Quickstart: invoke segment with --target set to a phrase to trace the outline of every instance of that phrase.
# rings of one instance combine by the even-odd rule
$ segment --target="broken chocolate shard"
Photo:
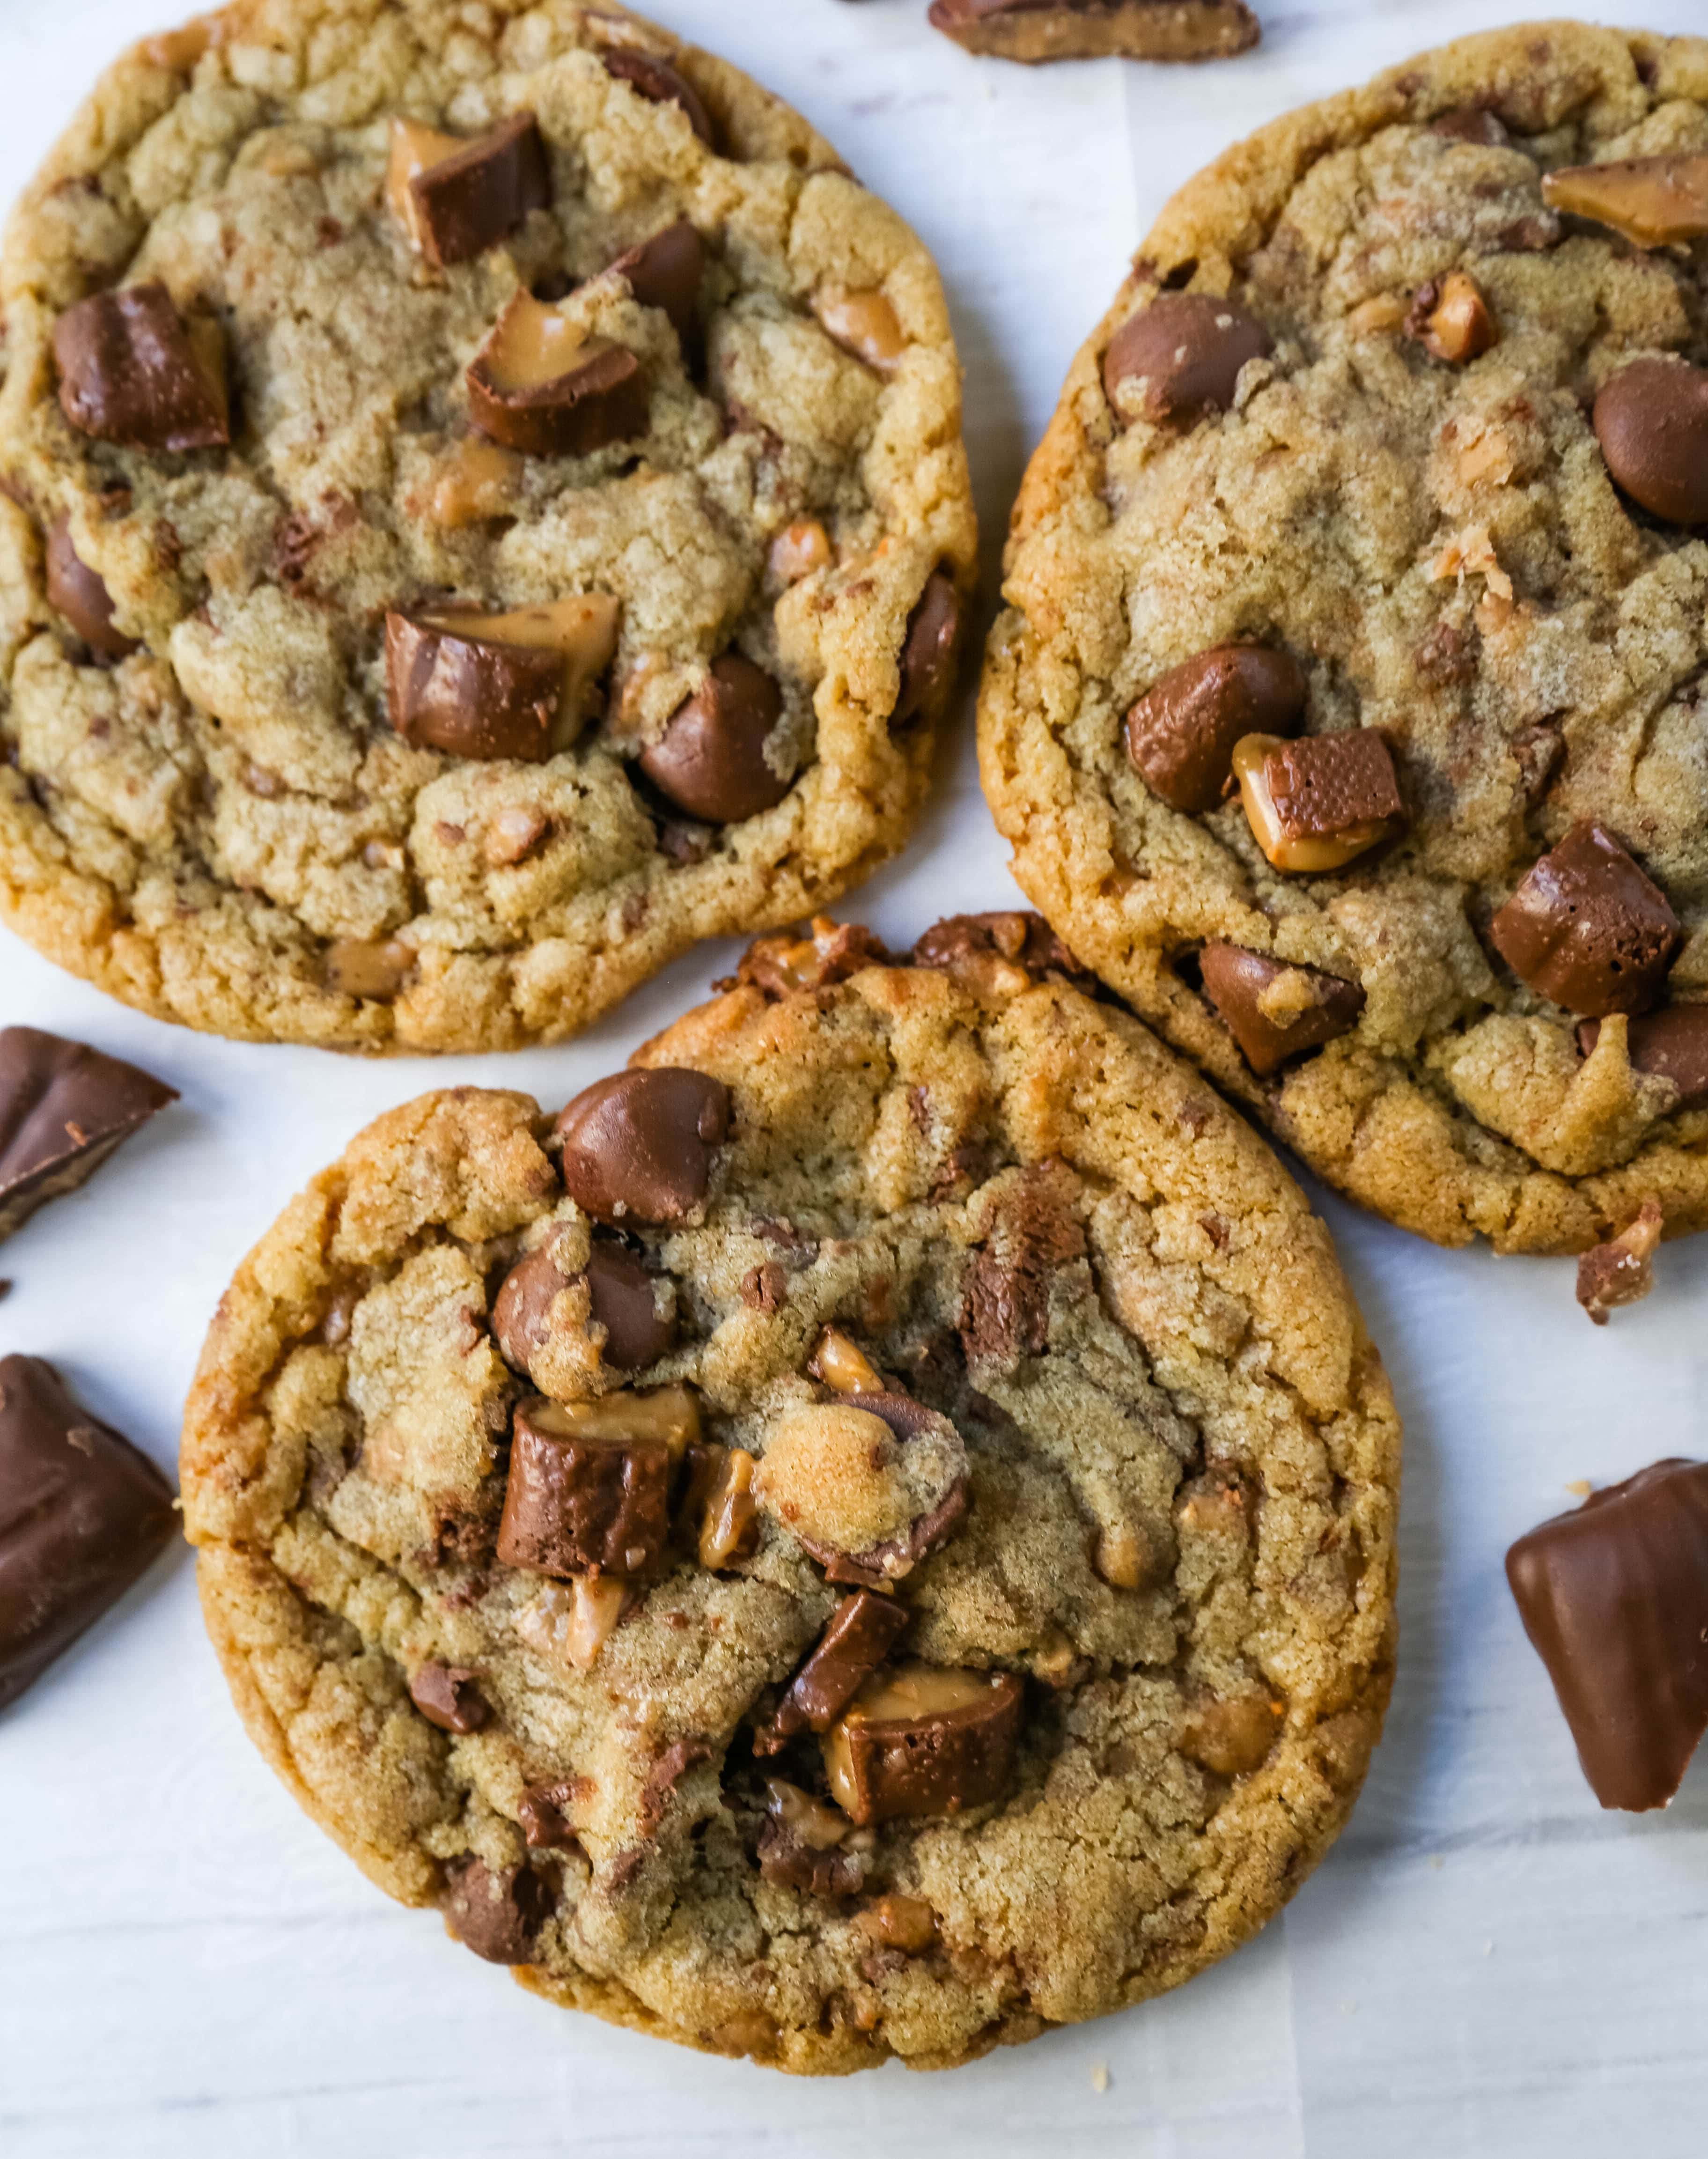
[[[711,116],[700,96],[679,70],[659,56],[634,47],[614,46],[605,48],[599,56],[608,73],[632,88],[650,103],[675,105],[684,113],[694,133],[709,148],[717,148]]]
[[[210,318],[186,323],[162,282],[98,293],[67,308],[55,324],[52,342],[60,374],[60,403],[70,423],[85,435],[135,449],[180,452],[228,445],[230,437],[220,332]]]
[[[607,274],[624,278],[639,303],[666,313],[686,353],[697,348],[701,338],[698,305],[706,265],[706,250],[693,224],[682,219],[646,241],[619,255],[609,266]]]
[[[1354,1030],[1367,1001],[1363,986],[1324,971],[1224,943],[1205,945],[1198,957],[1203,990],[1256,1075],[1267,1078],[1286,1063]]]
[[[901,657],[901,688],[890,722],[891,729],[905,727],[921,716],[939,717],[955,684],[962,609],[959,594],[950,577],[939,569],[932,574],[910,618]]]
[[[41,1204],[84,1183],[122,1143],[163,1107],[179,1099],[177,1091],[135,1067],[85,1046],[28,1027],[0,1029],[0,1240],[13,1233]]]
[[[538,1933],[551,1914],[554,1902],[548,1883],[526,1866],[494,1871],[477,1859],[469,1859],[453,1870],[442,1907],[448,1929],[457,1940],[487,1961],[510,1966],[530,1962]]]
[[[821,1735],[843,1711],[861,1685],[886,1659],[908,1628],[911,1614],[898,1600],[862,1588],[841,1603],[816,1645],[796,1674],[764,1733],[755,1742],[762,1753],[777,1752],[790,1737],[807,1730]]]
[[[1586,1252],[1578,1260],[1576,1298],[1595,1325],[1606,1325],[1611,1311],[1642,1301],[1653,1289],[1653,1261],[1664,1233],[1664,1214],[1659,1203],[1653,1198],[1645,1200],[1635,1218],[1614,1236]]]
[[[1240,740],[1253,733],[1281,738],[1295,733],[1303,721],[1307,689],[1304,672],[1289,652],[1274,646],[1235,643],[1209,649],[1162,676],[1130,709],[1124,726],[1128,758],[1153,794],[1172,808],[1190,814],[1203,814],[1218,808],[1232,772],[1233,753]]]
[[[686,1219],[705,1199],[715,1152],[728,1138],[732,1116],[731,1095],[720,1081],[686,1068],[655,1068],[615,1074],[583,1090],[561,1112],[556,1126],[563,1181],[569,1196],[597,1220],[611,1224],[659,1224]]]
[[[894,1819],[950,1815],[1002,1799],[1012,1779],[1023,1703],[1023,1687],[1013,1675],[911,1664],[879,1672],[862,1687],[821,1741],[826,1774],[834,1799],[858,1825]]]
[[[421,1666],[409,1681],[411,1699],[427,1721],[440,1729],[459,1737],[480,1731],[490,1720],[491,1710],[479,1688],[477,1674],[466,1669],[431,1661]]]
[[[1537,862],[1490,924],[1489,940],[1517,976],[1532,989],[1573,1012],[1599,1019],[1614,1012],[1640,1013],[1654,1002],[1684,934],[1667,898],[1614,836],[1599,824],[1583,821]]]
[[[593,1572],[632,1578],[656,1563],[667,1538],[669,1494],[676,1456],[659,1419],[647,1410],[648,1396],[615,1395],[589,1402],[562,1405],[538,1396],[519,1404],[515,1415],[510,1463],[497,1551],[502,1563],[563,1579]]]
[[[441,270],[473,259],[507,237],[534,210],[549,208],[552,196],[548,156],[533,112],[522,110],[479,136],[463,141],[402,120],[394,120],[388,185],[393,205],[413,243],[429,263]]]
[[[1086,1237],[1073,1204],[1076,1181],[1059,1161],[1030,1164],[1013,1178],[996,1202],[985,1241],[969,1262],[960,1319],[962,1345],[970,1364],[1012,1369],[1024,1357],[1041,1355],[1049,1344],[1050,1283],[1059,1269],[1086,1255]]]

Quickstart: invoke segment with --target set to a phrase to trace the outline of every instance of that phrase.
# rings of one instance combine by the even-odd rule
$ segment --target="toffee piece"
[[[928,16],[931,24],[970,52],[1036,65],[1057,60],[1121,56],[1148,60],[1201,60],[1234,55],[1257,44],[1261,33],[1258,18],[1243,0],[932,0]]]

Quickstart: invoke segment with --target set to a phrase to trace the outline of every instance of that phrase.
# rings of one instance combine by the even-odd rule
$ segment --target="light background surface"
[[[435,1918],[393,1907],[300,1815],[244,1738],[199,1627],[188,1556],[174,1555],[0,1725],[0,2151],[9,2159],[535,2159],[535,2155],[1031,2155],[1039,2146],[1150,2159],[1696,2159],[1708,2141],[1708,1769],[1700,1765],[1666,1817],[1601,1816],[1504,1589],[1500,1559],[1513,1535],[1570,1503],[1565,1486],[1704,1447],[1708,1240],[1664,1252],[1654,1297],[1596,1332],[1574,1305],[1571,1264],[1439,1253],[1319,1194],[1394,1377],[1407,1423],[1400,1675],[1386,1739],[1348,1835],[1281,1919],[1245,1953],[1165,2001],[931,2079],[897,2069],[828,2085],[696,2056],[547,2008],[446,1940]],[[920,0],[652,0],[656,17],[743,65],[800,106],[921,232],[945,268],[968,374],[968,424],[991,589],[1006,511],[1069,362],[1166,194],[1238,134],[1445,38],[1522,15],[1469,0],[1258,0],[1267,35],[1257,54],[1194,71],[1109,63],[1034,70],[971,60],[926,28]],[[54,1205],[1,1252],[0,1349],[49,1355],[94,1407],[167,1463],[204,1323],[236,1262],[291,1194],[380,1111],[441,1082],[524,1085],[552,1105],[608,1069],[728,966],[731,949],[703,948],[574,1047],[506,1059],[371,1064],[199,1038],[127,1013],[0,934],[0,1019],[58,1029],[146,1063],[184,1095],[81,1194]],[[0,0],[0,196],[11,199],[107,56],[161,21],[162,0]],[[969,715],[916,844],[849,908],[900,946],[937,915],[1015,898],[976,779]],[[1702,0],[1639,0],[1601,18],[1677,30],[1708,28]]]

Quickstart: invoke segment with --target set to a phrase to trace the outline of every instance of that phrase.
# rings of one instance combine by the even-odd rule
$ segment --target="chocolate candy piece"
[[[1443,112],[1430,123],[1431,133],[1484,147],[1510,147],[1511,133],[1496,114],[1483,107],[1462,107]]]
[[[966,1273],[959,1323],[964,1352],[973,1365],[993,1364],[1009,1371],[1023,1358],[1042,1354],[1049,1347],[1050,1283],[1057,1271],[1086,1255],[1085,1234],[1074,1207],[1074,1183],[1058,1162],[1031,1164],[1002,1193],[994,1210],[986,1242],[972,1259]]]
[[[1214,943],[1205,947],[1199,956],[1203,989],[1257,1076],[1266,1078],[1290,1059],[1349,1033],[1357,1027],[1366,1001],[1363,986],[1317,969],[1277,959],[1227,943]]]
[[[605,273],[624,278],[639,304],[660,310],[669,317],[685,349],[698,343],[699,334],[698,301],[707,261],[704,244],[692,223],[682,219],[640,245],[618,256]]]
[[[904,1605],[862,1587],[841,1604],[817,1644],[797,1673],[765,1732],[755,1740],[761,1752],[775,1753],[794,1735],[807,1729],[822,1735],[844,1710],[860,1686],[886,1659],[907,1628],[911,1616]]]
[[[122,1143],[167,1105],[179,1099],[177,1091],[138,1069],[83,1045],[32,1028],[0,1029],[0,1240],[13,1233],[42,1204],[80,1187]]]
[[[443,1906],[447,1925],[454,1938],[485,1960],[510,1966],[529,1962],[536,1935],[553,1911],[553,1898],[546,1881],[525,1866],[494,1872],[473,1858],[453,1870]]]
[[[910,955],[914,966],[939,969],[958,976],[983,971],[992,955],[1035,976],[1055,971],[1082,983],[1092,979],[1043,918],[1029,910],[1007,910],[945,918],[921,935]]]
[[[94,294],[67,308],[55,324],[53,344],[60,376],[59,400],[70,425],[86,435],[132,448],[182,452],[228,444],[231,437],[219,326],[204,318],[189,326],[179,313],[164,284],[154,282]]]
[[[1258,18],[1240,0],[934,0],[927,16],[932,25],[970,52],[1031,64],[1117,55],[1152,60],[1186,60],[1230,56],[1256,44],[1260,34]]]
[[[657,55],[632,47],[609,47],[599,55],[608,74],[629,85],[650,102],[676,105],[686,115],[694,132],[709,148],[716,148],[713,127],[709,113],[696,91],[676,68]]]
[[[116,630],[113,620],[114,603],[103,579],[78,557],[70,537],[69,517],[61,517],[51,528],[46,548],[46,586],[49,600],[91,650],[105,658],[121,660],[138,649],[137,641]]]
[[[1668,1080],[1680,1092],[1673,1111],[1684,1111],[1708,1105],[1708,1005],[1675,1005],[1632,1018],[1628,1023],[1627,1048],[1628,1063],[1635,1072]],[[1599,1038],[1601,1021],[1591,1018],[1581,1023],[1576,1033],[1580,1048],[1586,1057],[1593,1053]]]
[[[1670,1458],[1591,1497],[1580,1509],[1545,1522],[1519,1540],[1506,1556],[1507,1575],[1527,1633],[1549,1671],[1589,1783],[1603,1808],[1641,1811],[1664,1805],[1672,1799],[1708,1723],[1708,1463]]]
[[[675,1307],[660,1313],[655,1295],[655,1281],[639,1261],[619,1244],[602,1238],[594,1241],[584,1271],[593,1321],[605,1328],[603,1361],[615,1370],[639,1370],[667,1354],[677,1336]],[[509,1274],[493,1307],[493,1332],[502,1354],[515,1369],[527,1373],[532,1355],[547,1341],[551,1306],[576,1277],[561,1272],[549,1245],[529,1255]]]
[[[639,761],[642,771],[670,801],[691,816],[716,824],[738,822],[775,806],[789,792],[794,779],[779,775],[764,757],[764,746],[782,713],[782,693],[773,677],[738,654],[730,653],[714,662],[705,685],[676,710],[660,741],[642,753]]]
[[[757,1846],[761,1875],[767,1882],[783,1884],[815,1896],[836,1898],[852,1896],[864,1885],[865,1868],[860,1856],[838,1851],[851,1830],[847,1816],[784,1778],[766,1778],[768,1819]]]
[[[1484,354],[1498,341],[1498,331],[1481,290],[1467,274],[1456,271],[1439,281],[1431,280],[1418,290],[1405,318],[1405,329],[1432,357],[1452,365],[1464,365]]]
[[[1583,1254],[1578,1262],[1576,1298],[1595,1325],[1606,1325],[1611,1311],[1643,1300],[1653,1289],[1653,1258],[1662,1240],[1664,1215],[1659,1202],[1652,1198],[1644,1201],[1637,1216],[1617,1235]]]
[[[831,1795],[858,1825],[895,1818],[951,1815],[1001,1798],[1012,1777],[1023,1700],[1022,1683],[1010,1675],[939,1668],[916,1663],[878,1673],[865,1684],[821,1742]]]
[[[705,1198],[713,1152],[729,1136],[732,1105],[722,1083],[691,1069],[664,1068],[628,1071],[596,1083],[577,1096],[559,1116],[555,1130],[562,1147],[561,1168],[566,1190],[583,1210],[603,1222],[655,1224],[683,1221]]]
[[[587,1780],[572,1777],[557,1782],[530,1787],[524,1794],[517,1812],[529,1847],[579,1851],[582,1847],[570,1816],[570,1808],[588,1792]]]
[[[549,161],[533,112],[519,111],[480,136],[466,140],[445,135],[406,120],[394,118],[387,179],[390,201],[414,246],[433,267],[443,269],[472,259],[508,236],[534,209],[549,208],[552,198]]]
[[[388,698],[394,729],[408,743],[472,759],[541,762],[568,748],[582,730],[590,690],[611,662],[617,644],[619,602],[596,593],[494,614],[447,610],[417,614],[389,613],[386,620]]]
[[[586,332],[554,308],[521,291],[510,300],[466,371],[471,419],[482,433],[514,451],[536,456],[584,456],[646,433],[650,420],[650,393],[639,362],[629,349]]]
[[[417,1707],[431,1723],[448,1732],[463,1736],[479,1731],[490,1721],[491,1711],[478,1685],[475,1672],[431,1661],[421,1667],[409,1681],[409,1692]]]
[[[1307,695],[1306,677],[1291,655],[1277,647],[1237,643],[1209,649],[1163,676],[1129,711],[1125,724],[1127,754],[1154,795],[1171,807],[1195,815],[1217,808],[1231,771],[1234,748],[1243,738],[1255,733],[1277,738],[1292,734],[1302,722]]]
[[[1708,154],[1680,153],[1556,170],[1543,176],[1544,199],[1554,208],[1607,225],[1643,249],[1687,241],[1708,235]]]
[[[868,966],[892,965],[883,945],[861,924],[839,923],[830,917],[813,917],[805,938],[785,933],[757,940],[738,962],[737,981],[758,987],[769,997],[778,998],[804,990],[816,990],[841,982]]]
[[[1490,924],[1489,940],[1517,975],[1533,990],[1577,1013],[1599,1018],[1614,1012],[1641,1012],[1654,1002],[1682,936],[1680,925],[1664,895],[1614,837],[1598,824],[1583,821],[1536,864]]]
[[[1405,831],[1409,821],[1388,746],[1379,730],[1358,729],[1288,742],[1264,733],[1247,736],[1234,746],[1231,761],[1250,825],[1267,859],[1278,869],[1296,874],[1338,870],[1369,849]]]
[[[44,1360],[13,1354],[0,1359],[0,1711],[16,1699],[137,1580],[176,1534],[172,1489],[158,1469],[116,1431],[87,1416]]]
[[[681,1388],[665,1388],[650,1394],[619,1393],[589,1402],[561,1404],[537,1396],[521,1402],[515,1411],[506,1492],[496,1551],[504,1564],[567,1579],[594,1570],[628,1578],[647,1571],[660,1557],[667,1535],[669,1491],[674,1467],[699,1420]]]
[[[1140,413],[1153,422],[1188,426],[1211,412],[1231,407],[1240,370],[1249,360],[1267,356],[1274,348],[1265,327],[1238,302],[1205,294],[1164,293],[1116,331],[1105,357],[1103,374],[1108,399],[1124,425]]]
[[[904,726],[923,713],[939,712],[954,686],[961,612],[960,597],[950,578],[940,570],[933,572],[909,620],[901,660],[901,689],[890,722],[892,729]]]
[[[1608,471],[1618,486],[1652,515],[1670,524],[1690,526],[1708,523],[1708,371],[1674,360],[1645,359],[1634,361],[1609,379],[1596,398],[1592,421]]]

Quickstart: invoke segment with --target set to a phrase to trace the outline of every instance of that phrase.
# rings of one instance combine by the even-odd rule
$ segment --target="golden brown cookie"
[[[1271,126],[1192,180],[1166,208],[1111,311],[1080,354],[1017,507],[981,703],[982,777],[1022,885],[1075,951],[1326,1178],[1394,1221],[1448,1245],[1484,1234],[1503,1251],[1584,1250],[1657,1205],[1671,1235],[1708,1223],[1708,43],[1552,23],[1470,38]]]
[[[418,0],[241,0],[180,32],[148,39],[110,69],[12,217],[1,279],[8,363],[0,411],[0,917],[54,959],[155,1015],[235,1036],[380,1050],[484,1050],[569,1037],[698,938],[779,924],[841,892],[903,844],[925,788],[976,556],[955,347],[938,275],[919,242],[804,121],[741,74],[618,8]]]
[[[1074,986],[1067,957],[1036,918],[1003,914],[939,924],[903,963],[834,923],[755,946],[734,984],[553,1117],[521,1094],[443,1091],[383,1116],[293,1204],[239,1271],[210,1333],[185,1423],[182,1481],[210,1629],[249,1731],[303,1806],[395,1897],[443,1909],[453,1934],[548,1997],[679,2042],[806,2072],[947,2064],[1167,1991],[1245,1940],[1289,1898],[1345,1821],[1379,1732],[1391,1676],[1400,1431],[1389,1386],[1321,1224],[1261,1139],[1137,1022]]]

